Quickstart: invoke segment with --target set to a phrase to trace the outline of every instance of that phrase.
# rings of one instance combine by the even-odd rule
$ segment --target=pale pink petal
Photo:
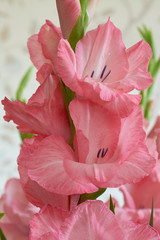
[[[16,225],[8,223],[1,223],[0,221],[0,227],[1,227],[4,234],[7,240],[29,240],[29,229],[27,235],[25,235],[19,231],[20,230],[16,228]]]
[[[20,183],[19,179],[14,179],[15,178],[8,180],[8,181],[5,187],[5,192],[1,199],[0,199],[2,207],[3,207],[3,211],[5,214],[0,221],[0,226],[2,229],[7,239],[8,240],[24,239],[28,239],[29,233],[29,223],[32,217],[35,213],[39,211],[39,208],[37,208],[30,203],[26,198]]]
[[[45,57],[43,53],[41,44],[38,39],[38,35],[36,34],[34,35],[32,35],[28,40],[28,48],[30,55],[31,60],[35,67],[38,69],[45,63],[50,64],[52,65],[51,61]]]
[[[75,54],[70,45],[68,41],[63,39],[62,38],[59,42],[58,49],[57,61],[58,65],[58,71],[60,76],[68,87],[69,87],[74,91],[76,85],[78,88],[78,84],[76,80],[75,82],[74,79],[76,76],[77,75],[76,70],[76,59]],[[80,80],[80,77],[79,78]]]
[[[6,97],[2,102],[6,112],[4,119],[7,121],[13,120],[18,126],[17,128],[23,133],[36,133],[44,135],[48,135],[53,134],[62,136],[68,141],[70,140],[71,136],[70,126],[67,114],[64,103],[60,85],[59,80],[54,76],[50,76],[44,83],[40,85],[36,92],[29,100],[27,104],[20,101],[9,101]]]
[[[151,208],[142,209],[136,210],[138,209],[132,209],[128,208],[124,207],[126,208],[116,208],[116,214],[117,218],[121,221],[124,221],[129,222],[127,221],[133,222],[137,224],[149,224],[150,220],[151,212]],[[154,208],[153,213],[153,225],[154,229],[158,231],[160,234],[160,227],[159,223],[160,215],[160,209]]]
[[[36,77],[37,81],[41,84],[46,81],[46,80],[52,73],[53,72],[52,65],[47,63],[45,63],[42,65],[41,66],[37,72]]]
[[[37,182],[40,186],[44,188],[48,191],[60,194],[64,194],[69,195],[74,194],[78,194],[86,192],[93,192],[97,190],[97,187],[92,184],[88,179],[88,184],[83,184],[79,183],[70,177],[66,172],[63,165],[63,160],[74,162],[76,159],[73,151],[70,147],[64,140],[63,138],[51,135],[51,136],[45,138],[40,142],[38,147],[27,161],[27,165],[29,177],[33,180]]]
[[[81,9],[80,5],[80,1],[78,0],[56,0],[57,7],[59,18],[61,28],[63,35],[64,38],[67,39],[68,39],[73,27],[75,25],[80,13]]]
[[[105,205],[105,204],[100,201],[86,201],[78,206],[72,213],[68,218],[66,218],[60,229],[59,238],[61,240],[66,239],[75,240],[73,239],[80,240],[86,240],[90,239],[95,240],[107,240],[105,239],[113,240],[117,240],[117,236],[119,240],[124,239],[124,235],[122,230],[119,226],[119,224],[115,216]]]
[[[39,42],[41,43],[42,49],[44,56],[52,62],[53,66],[53,72],[57,73],[57,51],[59,42],[62,37],[62,34],[60,28],[57,28],[51,21],[47,20],[46,22],[47,23],[42,26],[38,35]]]
[[[151,208],[152,204],[152,200],[153,198],[155,208],[160,208],[160,194],[158,190],[160,187],[160,182],[157,182],[154,178],[152,179],[148,177],[146,177],[138,183],[134,184],[130,184],[125,186],[124,189],[126,188],[126,192],[128,191],[134,201],[136,209],[147,208]],[[128,203],[126,193],[124,191],[126,200]],[[127,207],[127,204],[126,205]]]
[[[43,208],[40,213],[35,215],[31,221],[30,224],[30,240],[38,240],[42,239],[51,240],[59,240],[59,230],[61,226],[61,225],[65,219],[65,218],[69,216],[70,212],[64,210],[60,208],[52,208],[51,206],[47,206]]]
[[[62,37],[62,35],[59,27],[58,29],[53,23],[51,23],[48,19],[45,24],[41,27],[39,34],[34,35],[28,39],[28,47],[31,59],[34,65],[35,65],[39,70],[41,66],[46,63],[51,64],[53,69],[53,72],[57,73],[57,49],[59,41]]]
[[[156,230],[147,224],[137,224],[130,222],[125,221],[120,224],[124,232],[126,239],[127,240],[143,240],[141,239],[150,240],[160,240],[160,236]]]
[[[139,90],[143,90],[147,88],[152,84],[153,80],[150,73],[148,71],[148,64],[152,56],[152,51],[148,43],[147,43],[142,40],[128,49],[127,51],[127,55],[129,63],[129,71],[123,81],[124,83],[128,83],[129,89],[131,90],[135,89]],[[132,89],[130,88],[131,86],[132,88]]]

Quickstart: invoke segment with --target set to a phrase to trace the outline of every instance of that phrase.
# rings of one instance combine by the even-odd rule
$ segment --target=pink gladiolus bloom
[[[149,153],[145,143],[145,133],[143,130],[143,119],[141,111],[138,107],[126,118],[121,119],[118,115],[112,112],[108,111],[102,106],[87,100],[82,100],[74,99],[71,103],[69,109],[76,131],[74,139],[74,151],[64,140],[61,136],[54,136],[52,135],[43,139],[38,145],[35,151],[33,151],[32,155],[26,159],[28,172],[29,177],[48,191],[60,194],[80,194],[86,192],[95,192],[99,187],[103,188],[108,187],[115,187],[124,184],[138,181],[142,178],[150,173],[155,164],[155,160]],[[36,144],[36,138],[34,144]]]
[[[76,209],[71,212],[66,212],[63,210],[54,208],[54,210],[49,206],[43,209],[40,213],[35,215],[32,220],[30,226],[31,230],[30,235],[30,239],[37,240],[41,238],[51,240],[51,239],[58,240],[66,239],[75,240],[88,240],[92,239],[99,240],[104,240],[108,239],[113,240],[117,240],[117,236],[119,240],[125,240],[124,235],[122,230],[120,227],[116,218],[110,210],[100,201],[88,201],[84,203],[79,205]]]
[[[80,4],[80,0],[56,0],[57,7],[59,18],[61,29],[63,34],[63,38],[68,39],[71,32],[80,14],[81,8]],[[94,14],[97,3],[98,5],[99,0],[89,0],[87,8],[89,16],[89,20],[90,22]]]
[[[107,240],[105,239],[114,240],[143,240],[141,239],[150,240],[159,240],[160,238],[158,233],[154,229],[147,225],[138,224],[130,223],[119,221],[115,215],[111,212],[105,204],[98,200],[96,201],[87,201],[77,206],[73,211],[69,212],[63,210],[58,208],[52,208],[49,206],[44,207],[41,212],[35,215],[31,221],[30,226],[30,240],[37,240],[42,239],[53,240],[83,240]]]
[[[45,135],[49,135],[53,134],[56,135],[63,136],[66,141],[69,141],[71,137],[70,125],[64,103],[63,96],[61,90],[60,83],[57,77],[50,75],[40,86],[37,90],[35,94],[30,98],[27,104],[18,100],[16,101],[9,101],[6,97],[2,102],[3,105],[6,112],[4,119],[7,121],[13,120],[18,126],[17,128],[23,133],[29,133]]]
[[[34,136],[31,140],[25,139],[21,149],[20,155],[18,158],[18,168],[20,176],[21,183],[26,196],[29,201],[36,206],[40,207],[41,208],[45,205],[50,205],[54,207],[59,207],[64,209],[69,210],[76,206],[79,199],[79,195],[75,195],[69,196],[61,194],[57,194],[50,192],[46,190],[37,183],[34,181],[32,181],[28,175],[28,171],[26,166],[27,164],[27,159],[31,156],[38,146],[43,138],[39,137],[38,136],[35,141]]]
[[[0,227],[4,233],[7,240],[28,240],[29,234],[29,223],[32,217],[35,213],[39,211],[39,208],[36,207],[29,203],[25,196],[19,180],[17,179],[10,179],[7,183],[5,189],[5,194],[1,196],[0,203],[1,207],[0,212],[2,212],[5,214],[0,221]]]
[[[143,90],[149,87],[153,81],[149,72],[148,71],[148,63],[152,55],[152,52],[149,45],[143,41],[138,42],[138,43],[126,50],[122,40],[122,38],[120,30],[116,28],[110,20],[105,24],[101,25],[96,29],[88,32],[85,37],[78,42],[74,53],[67,41],[61,38],[58,49],[58,57],[57,61],[59,74],[66,85],[79,95],[89,98],[93,101],[100,103],[104,105],[106,101],[112,101],[116,99],[120,99],[121,104],[126,105],[126,103],[131,106],[128,101],[132,102],[132,104],[139,100],[139,96],[134,96],[126,94],[134,89]]]

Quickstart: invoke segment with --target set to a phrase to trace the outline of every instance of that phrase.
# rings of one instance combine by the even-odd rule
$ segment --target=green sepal
[[[30,78],[32,70],[33,70],[33,66],[31,66],[27,71],[23,77],[17,90],[16,95],[16,100],[18,100],[25,101],[21,99],[23,98],[22,97],[23,91],[27,84]]]
[[[87,8],[88,0],[80,0],[81,10],[80,14],[76,22],[68,39],[68,41],[70,44],[73,50],[75,51],[75,48],[77,43],[80,39],[84,37],[89,20],[87,12]]]
[[[78,203],[79,204],[86,201],[87,200],[95,200],[106,191],[106,188],[99,188],[99,190],[95,192],[91,193],[85,193],[81,195]]]
[[[29,138],[29,139],[33,137],[31,136],[35,135],[30,133],[25,133],[23,134],[19,131],[20,136],[22,141],[23,142],[25,138]]]
[[[114,215],[115,213],[115,204],[114,206],[113,201],[111,195],[110,196],[110,209],[113,213]]]
[[[4,215],[4,213],[0,213],[0,220]]]
[[[1,227],[0,230],[0,239],[2,240],[6,240],[6,239],[3,233]]]
[[[153,227],[153,211],[154,207],[153,200],[152,198],[152,207],[151,212],[149,225],[152,227]]]

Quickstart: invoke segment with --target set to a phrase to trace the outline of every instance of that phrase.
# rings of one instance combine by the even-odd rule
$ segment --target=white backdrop
[[[15,93],[20,80],[28,68],[31,64],[27,50],[26,43],[29,36],[38,32],[42,24],[48,19],[58,26],[58,16],[57,16],[55,0],[34,0],[30,1],[26,0],[0,0],[0,101],[6,96],[10,99],[15,97]],[[89,28],[95,28],[98,24],[106,22],[109,16],[116,26],[121,29],[123,36],[123,40],[127,47],[131,46],[141,39],[137,29],[138,26],[142,26],[143,23],[152,29],[155,39],[157,54],[157,56],[160,52],[160,0],[101,0],[97,8],[94,19]],[[0,105],[0,193],[2,193],[6,180],[11,177],[18,176],[16,161],[20,148],[20,139],[17,131],[13,123],[8,123],[4,122],[3,117],[4,113],[2,105]],[[25,92],[25,96],[26,98],[30,97],[38,85],[35,79],[35,72],[33,72],[31,80]],[[160,114],[160,102],[159,79],[157,79],[157,86],[154,95],[156,102],[154,110],[154,119],[157,114]]]

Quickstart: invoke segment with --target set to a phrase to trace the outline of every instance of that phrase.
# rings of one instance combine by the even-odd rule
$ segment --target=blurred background
[[[20,81],[27,70],[32,64],[30,60],[26,44],[29,37],[33,34],[39,32],[40,27],[44,24],[46,19],[51,20],[55,25],[59,26],[58,17],[56,10],[56,0],[34,0],[30,1],[26,0],[0,0],[0,101],[6,96],[10,99],[14,99]],[[127,48],[139,41],[141,37],[136,27],[142,27],[143,23],[152,30],[155,42],[157,58],[160,53],[160,0],[100,0],[99,4],[96,10],[94,18],[88,29],[96,28],[100,24],[105,23],[110,15],[112,21],[122,32],[124,42]],[[12,177],[18,177],[17,164],[16,162],[20,149],[21,140],[15,126],[12,122],[8,123],[4,122],[3,117],[4,113],[2,105],[0,105],[0,194],[2,193],[6,180]],[[157,77],[155,89],[153,96],[155,100],[153,115],[154,120],[159,113],[160,116],[160,77]],[[30,81],[24,92],[24,96],[27,100],[36,89],[38,85],[35,78],[36,71],[33,71]]]

